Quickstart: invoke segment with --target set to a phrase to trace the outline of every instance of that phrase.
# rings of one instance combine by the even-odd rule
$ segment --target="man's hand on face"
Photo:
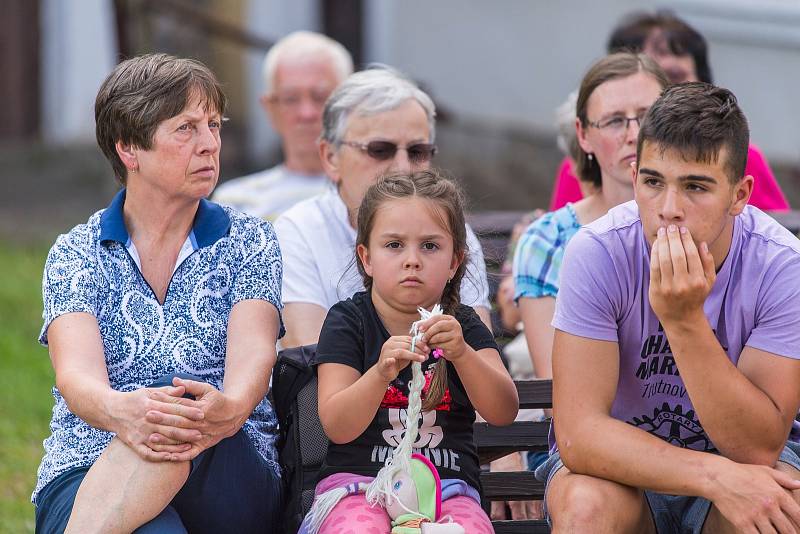
[[[700,244],[700,250],[695,244],[687,227],[671,225],[659,228],[657,238],[653,244],[651,252],[649,298],[651,306],[662,324],[702,320],[703,316],[703,305],[713,286],[716,276],[714,260],[705,242]]]

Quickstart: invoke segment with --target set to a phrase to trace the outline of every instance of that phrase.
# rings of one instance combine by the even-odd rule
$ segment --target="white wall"
[[[710,61],[715,83],[730,88],[737,96],[748,118],[751,129],[751,139],[765,151],[772,161],[800,163],[800,129],[795,126],[800,118],[800,101],[797,89],[800,85],[800,3],[796,0],[762,0],[758,2],[743,0],[678,0],[677,5],[684,17],[709,39]]]
[[[41,32],[41,96],[42,112],[41,127],[44,140],[53,143],[62,144],[94,140],[94,103],[97,92],[104,79],[116,64],[117,49],[112,0],[82,0],[78,2],[69,2],[61,0],[42,0],[40,16]]]
[[[44,140],[53,143],[94,142],[94,99],[101,83],[116,64],[118,52],[112,0],[42,0],[41,16],[42,114],[42,131]],[[245,7],[245,23],[249,31],[266,39],[274,41],[294,30],[318,28],[319,17],[316,0],[249,0]],[[263,89],[261,70],[264,52],[252,50],[246,53],[247,103],[251,118],[248,123],[248,152],[253,159],[261,159],[279,144],[257,100]]]
[[[477,119],[516,124],[551,130],[554,109],[578,83],[586,67],[603,53],[608,30],[617,18],[617,13],[624,12],[632,5],[642,3],[623,0],[607,0],[600,2],[569,0],[555,2],[520,0],[506,0],[489,4],[472,0],[442,0],[432,3],[421,0],[389,1],[370,4],[368,42],[374,54],[370,59],[395,65],[429,86],[437,100],[460,115]]]
[[[383,0],[367,2],[367,60],[392,64],[424,83],[438,102],[469,122],[509,125],[553,133],[553,110],[578,83],[588,65],[603,54],[608,33],[623,14],[636,9],[646,9],[666,4],[697,27],[708,38],[715,81],[734,90],[750,120],[753,140],[775,161],[800,162],[800,105],[796,90],[800,85],[800,3],[795,0],[676,0],[669,2],[622,0],[564,0],[557,2],[538,0],[510,0],[488,3],[475,0]]]
[[[553,110],[576,85],[587,66],[603,54],[608,32],[622,14],[634,9],[653,8],[658,0],[560,0],[502,0],[490,3],[473,0],[366,0],[365,5],[365,60],[392,64],[424,83],[438,102],[462,119],[495,127],[504,125],[552,134]],[[800,101],[797,90],[800,85],[800,3],[796,0],[672,0],[668,5],[708,36],[715,81],[735,91],[750,119],[753,139],[773,161],[800,163]],[[112,0],[41,0],[42,129],[45,140],[58,143],[94,140],[93,103],[99,85],[115,63],[117,55]],[[245,4],[247,29],[272,41],[298,29],[319,30],[320,17],[318,0],[250,0]],[[249,152],[256,160],[274,149],[278,141],[257,101],[264,85],[261,76],[262,52],[247,53],[249,124]]]

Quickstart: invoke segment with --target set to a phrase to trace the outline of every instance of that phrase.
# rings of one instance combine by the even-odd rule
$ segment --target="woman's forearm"
[[[48,328],[49,352],[55,373],[56,385],[71,412],[92,426],[108,431],[117,432],[114,415],[116,405],[124,398],[125,394],[114,390],[110,384],[105,359],[103,346],[96,318],[88,313],[69,313],[54,319]]]
[[[230,358],[226,363],[226,371],[223,386],[223,394],[228,402],[226,407],[229,412],[229,416],[237,420],[236,428],[241,427],[256,407],[264,398],[268,392],[270,375],[276,359],[274,345],[269,349],[255,350],[246,358]]]
[[[275,347],[279,325],[278,311],[271,303],[258,300],[248,300],[237,303],[233,308],[229,317],[227,346],[223,392],[227,401],[228,415],[236,419],[238,428],[242,426],[258,404],[263,400],[268,390],[271,373],[277,358]]]
[[[122,399],[124,393],[112,389],[108,381],[101,378],[74,371],[65,370],[57,374],[56,384],[70,411],[84,421],[93,427],[112,432],[117,432],[115,413],[115,407]]]
[[[537,298],[523,297],[518,300],[526,339],[536,378],[552,378],[552,352],[554,329],[551,325],[555,308],[555,299],[551,297],[541,297]]]

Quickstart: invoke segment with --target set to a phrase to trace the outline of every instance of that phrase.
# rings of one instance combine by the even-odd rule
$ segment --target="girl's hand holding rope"
[[[424,321],[419,324],[419,332],[424,334],[422,341],[434,349],[440,349],[443,351],[442,356],[449,361],[454,362],[463,356],[468,352],[468,346],[464,340],[463,333],[460,323],[451,315],[436,315]]]
[[[392,336],[383,344],[380,355],[379,360],[375,366],[378,373],[387,383],[395,379],[401,371],[413,361],[424,362],[427,358],[429,350],[428,345],[422,340],[417,340],[412,353],[412,337],[408,335],[403,336]]]

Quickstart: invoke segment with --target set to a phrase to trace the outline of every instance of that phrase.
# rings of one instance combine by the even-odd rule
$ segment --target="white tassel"
[[[403,471],[409,472],[413,444],[417,440],[419,427],[419,418],[421,410],[421,394],[425,381],[420,362],[412,362],[412,379],[409,385],[408,406],[406,420],[406,431],[400,443],[396,448],[391,456],[387,457],[385,464],[367,488],[366,498],[369,503],[384,506],[393,502],[392,481],[397,473]],[[417,308],[422,318],[411,325],[412,342],[411,351],[415,350],[416,343],[421,339],[423,334],[418,332],[419,324],[429,318],[443,313],[441,307],[438,303],[431,311],[421,308]]]

